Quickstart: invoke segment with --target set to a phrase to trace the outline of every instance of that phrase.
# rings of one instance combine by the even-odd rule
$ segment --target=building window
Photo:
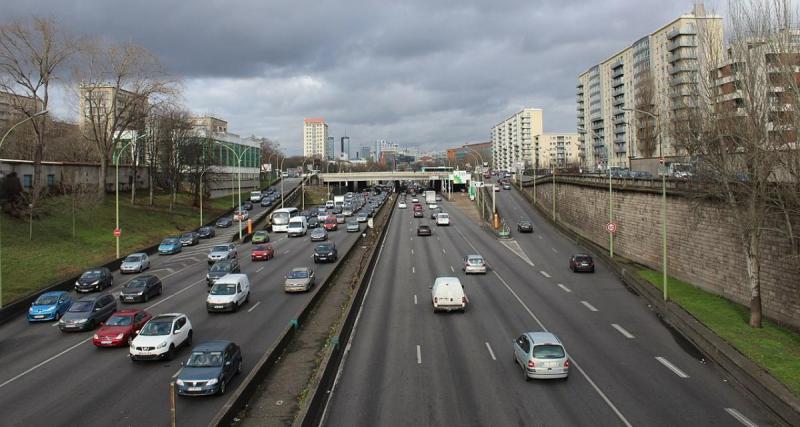
[[[47,177],[47,186],[49,187],[53,187],[55,184],[55,175],[53,174],[48,174]]]
[[[23,175],[23,187],[26,189],[30,189],[32,186],[32,175]]]

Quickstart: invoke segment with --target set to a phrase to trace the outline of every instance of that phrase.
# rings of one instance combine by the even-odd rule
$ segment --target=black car
[[[181,235],[180,242],[182,246],[193,246],[199,243],[199,236],[196,232],[192,231],[191,232],[187,232]]]
[[[156,275],[143,275],[137,277],[125,284],[122,288],[119,296],[120,302],[126,303],[143,302],[147,302],[150,298],[162,295],[163,287],[161,280]]]
[[[413,214],[413,217],[416,218],[423,218],[424,216],[423,212],[420,210],[415,210]]]
[[[192,350],[188,359],[181,370],[176,379],[177,393],[182,396],[225,394],[227,386],[234,376],[241,372],[242,356],[241,349],[234,342],[219,340],[215,340],[198,345]]]
[[[335,244],[332,242],[325,242],[317,245],[314,250],[314,263],[327,262],[335,262],[338,258],[338,253]]]
[[[209,226],[205,226],[203,227],[202,227],[197,230],[197,234],[200,239],[205,239],[210,238],[215,236],[215,230],[213,227]]]
[[[438,213],[442,212],[442,209],[440,208],[435,208],[431,210],[431,213],[430,218],[432,219],[436,219],[436,215],[438,215]]]
[[[320,225],[320,221],[319,223],[318,217],[312,216],[307,221],[307,228],[310,229],[318,228]]]
[[[74,289],[78,292],[84,292],[99,291],[105,288],[110,288],[113,284],[113,277],[111,271],[105,267],[101,267],[88,270],[81,275],[74,285]]]
[[[115,298],[109,293],[98,294],[86,296],[73,303],[68,310],[59,321],[59,329],[64,332],[69,331],[82,331],[94,329],[99,323],[108,319],[117,308]]]
[[[432,235],[432,231],[430,226],[428,225],[420,225],[418,226],[417,235],[420,236],[430,236]]]
[[[206,277],[208,287],[212,285],[220,278],[230,273],[240,273],[240,267],[237,259],[224,259],[216,262],[212,265]]]
[[[268,197],[262,197],[260,204],[263,207],[268,207],[272,205],[273,203],[273,202],[272,198],[267,196]]]
[[[248,201],[246,201],[242,203],[242,208],[245,210],[252,210],[253,208],[253,206],[252,202]]]
[[[533,231],[533,226],[531,222],[527,220],[520,220],[517,225],[518,232],[525,233],[532,233]]]
[[[593,260],[591,256],[587,254],[574,254],[570,259],[570,264],[569,262],[570,269],[574,272],[594,272],[595,268]]]
[[[216,223],[216,227],[223,228],[231,227],[233,225],[233,221],[231,217],[224,217],[219,219]]]

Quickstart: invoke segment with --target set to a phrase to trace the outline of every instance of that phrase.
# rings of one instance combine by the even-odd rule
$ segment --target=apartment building
[[[550,169],[555,168],[562,168],[580,165],[579,148],[579,133],[543,133],[535,137],[535,146],[539,148],[540,152],[540,168]]]
[[[715,60],[723,56],[723,26],[721,16],[707,15],[702,4],[696,4],[690,13],[684,14],[590,68],[579,76],[576,87],[577,121],[580,148],[579,157],[584,167],[605,169],[610,166],[629,167],[630,158],[681,155],[680,141],[674,141],[666,131],[666,123],[682,114],[689,114],[691,107],[692,85],[701,79],[707,78]]]
[[[79,89],[79,129],[84,133],[93,131],[102,132],[104,127],[110,131],[112,126],[116,126],[115,132],[144,129],[144,123],[148,108],[148,102],[147,98],[123,89],[108,85],[82,84]]]
[[[476,165],[476,158],[485,163],[491,165],[492,159],[492,142],[483,142],[481,143],[466,144],[460,147],[447,149],[447,159],[451,166],[462,166],[465,164]]]
[[[326,146],[328,139],[328,126],[322,118],[304,118],[303,145],[303,153],[304,157],[322,159],[326,158]]]
[[[492,169],[507,170],[514,170],[518,166],[526,168],[535,167],[541,167],[534,143],[535,136],[543,133],[543,113],[541,109],[525,108],[492,127],[490,134],[492,157]]]
[[[27,117],[22,111],[27,111],[31,114],[38,112],[37,105],[34,98],[18,95],[0,90],[0,131],[4,131]]]
[[[191,121],[193,130],[198,130],[202,129],[208,132],[228,134],[228,122],[210,115],[205,115],[201,116],[192,116]]]

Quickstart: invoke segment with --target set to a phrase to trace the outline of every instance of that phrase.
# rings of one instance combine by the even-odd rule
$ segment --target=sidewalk
[[[476,206],[475,202],[469,199],[468,193],[454,192],[449,201],[459,209],[470,219],[474,221],[479,224],[481,223],[480,214]]]

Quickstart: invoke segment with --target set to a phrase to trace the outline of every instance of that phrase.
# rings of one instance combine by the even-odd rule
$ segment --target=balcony
[[[611,77],[614,78],[622,77],[624,74],[624,67],[621,66],[621,64],[618,68],[614,68],[612,73]]]
[[[697,30],[693,26],[685,25],[678,28],[672,30],[667,33],[667,39],[671,40],[680,35],[697,35]]]
[[[683,60],[697,60],[697,53],[688,49],[681,49],[671,54],[669,63],[672,63]]]
[[[595,149],[600,148],[604,148],[605,146],[605,144],[603,140],[602,139],[598,139],[593,142],[593,146]]]
[[[684,73],[684,72],[693,74],[697,72],[697,67],[694,66],[690,66],[686,64],[682,64],[680,65],[676,65],[672,66],[669,72],[670,76],[679,73]]]
[[[621,114],[614,116],[613,121],[614,124],[616,125],[625,123],[625,116],[624,114]]]
[[[696,47],[697,45],[696,41],[683,37],[677,38],[668,43],[667,47],[670,52],[678,48],[683,47]]]
[[[623,154],[623,155],[628,152],[627,151],[626,148],[624,144],[620,145],[617,145],[615,148],[614,152],[617,154]]]
[[[625,101],[624,100],[624,96],[614,97],[612,104],[615,107],[622,105],[624,105]]]

